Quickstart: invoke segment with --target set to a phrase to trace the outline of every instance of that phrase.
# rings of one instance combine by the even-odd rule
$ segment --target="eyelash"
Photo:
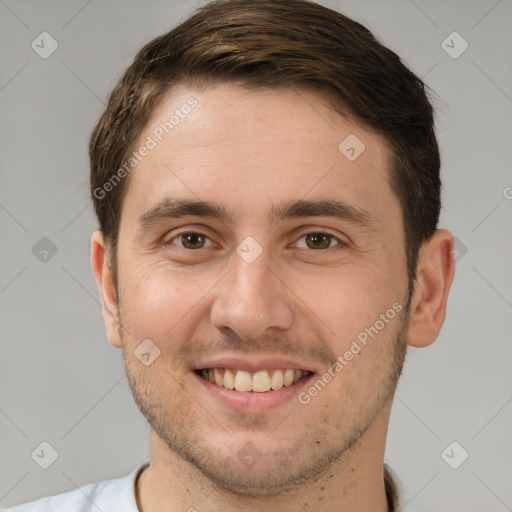
[[[299,249],[304,249],[312,251],[326,251],[338,247],[338,249],[348,246],[348,244],[329,232],[318,230],[320,231],[309,231],[305,232],[298,238],[296,243],[308,235],[314,234],[317,235],[326,235],[330,237],[337,242],[334,246],[331,246],[325,249],[311,249],[306,247],[302,247]],[[189,234],[201,235],[211,242],[210,238],[206,235],[200,232],[192,231],[184,231],[177,234],[167,241],[163,242],[165,246],[170,246],[177,245],[181,249],[189,251],[198,251],[202,249],[206,249],[209,247],[202,247],[198,249],[189,249],[178,245],[173,243],[176,240],[181,236]]]

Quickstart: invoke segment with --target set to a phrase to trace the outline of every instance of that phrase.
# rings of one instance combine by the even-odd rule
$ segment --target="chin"
[[[179,441],[171,435],[164,441],[170,450],[182,459],[193,473],[198,471],[216,487],[239,497],[276,497],[297,490],[307,484],[313,483],[322,477],[333,465],[342,461],[346,451],[350,449],[350,444],[338,446],[324,444],[321,448],[311,437],[297,433],[295,439],[272,439],[272,434],[261,434],[245,432],[231,435],[214,435],[209,437],[204,433],[196,438],[194,443]]]

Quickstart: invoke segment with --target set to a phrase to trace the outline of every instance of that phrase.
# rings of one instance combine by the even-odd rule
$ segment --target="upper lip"
[[[266,356],[251,355],[250,357],[230,356],[220,356],[200,361],[193,369],[197,370],[215,368],[226,368],[253,372],[261,370],[280,369],[284,369],[305,370],[316,374],[316,370],[311,367],[311,364],[306,363],[290,358],[283,357],[278,355],[274,356],[264,355]]]

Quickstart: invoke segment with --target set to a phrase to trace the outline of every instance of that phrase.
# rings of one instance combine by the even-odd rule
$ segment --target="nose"
[[[293,314],[290,302],[290,291],[279,277],[277,273],[270,268],[268,260],[263,253],[256,261],[249,263],[234,254],[234,267],[218,285],[217,292],[211,311],[211,320],[213,325],[220,330],[224,330],[228,328],[233,331],[242,339],[259,339],[267,329],[287,330],[293,323]]]

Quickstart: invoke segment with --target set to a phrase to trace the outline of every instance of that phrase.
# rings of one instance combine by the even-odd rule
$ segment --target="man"
[[[120,511],[127,512],[249,510],[396,511],[406,505],[384,460],[386,433],[394,393],[408,346],[423,347],[434,342],[442,326],[454,270],[452,233],[437,227],[440,208],[439,152],[434,132],[432,109],[421,81],[361,25],[321,5],[304,0],[223,0],[205,5],[180,26],[144,46],[115,89],[90,141],[91,192],[100,227],[92,236],[92,266],[101,294],[108,337],[113,345],[122,349],[129,383],[138,406],[151,425],[150,460],[123,479],[99,483],[12,509],[16,511]]]

